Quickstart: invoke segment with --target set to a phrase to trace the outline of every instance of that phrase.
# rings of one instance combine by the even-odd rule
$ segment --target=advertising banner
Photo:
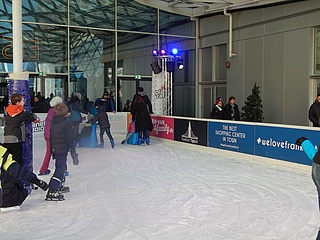
[[[153,130],[150,134],[152,136],[163,138],[171,140],[174,140],[174,119],[172,118],[160,116],[156,116],[152,115],[151,118],[152,118]]]
[[[208,142],[208,146],[211,147],[240,152],[250,154],[254,154],[254,126],[248,125],[243,125],[234,123],[228,123],[208,122],[208,135],[209,137]]]
[[[174,122],[174,140],[193,144],[207,146],[207,123],[206,121],[202,121],[183,119],[175,119]]]
[[[151,96],[152,106],[154,114],[157,114],[162,115],[164,111],[163,100],[164,102],[164,93],[163,95],[164,81],[165,76],[162,72],[158,74],[156,74],[152,73],[152,94]]]
[[[301,129],[286,128],[280,127],[260,126],[256,126],[255,153],[256,155],[285,160],[292,162],[300,163],[310,165],[313,163],[306,155],[301,148],[295,144],[296,139],[302,136],[306,137],[314,144],[319,146],[320,142],[319,140],[320,132],[311,130]]]

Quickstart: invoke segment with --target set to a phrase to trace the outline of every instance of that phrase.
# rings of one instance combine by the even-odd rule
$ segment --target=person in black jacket
[[[34,113],[28,112],[24,110],[24,102],[25,104],[24,98],[22,94],[12,94],[10,99],[11,103],[6,109],[6,113],[4,119],[5,119],[4,136],[4,146],[8,149],[13,153],[13,157],[19,164],[21,167],[23,164],[23,157],[22,153],[23,149],[23,143],[25,140],[25,122],[38,122],[40,121]]]
[[[313,123],[313,127],[320,127],[320,92],[317,96],[317,97],[311,106],[310,105],[309,112],[309,120]]]
[[[213,106],[212,110],[210,114],[210,118],[215,119],[223,119],[223,104],[221,98],[217,98],[217,99],[214,105]]]
[[[116,147],[115,146],[114,140],[111,134],[110,127],[110,123],[109,121],[107,112],[104,111],[104,108],[101,104],[98,108],[98,113],[96,117],[90,122],[93,124],[97,122],[98,122],[100,129],[100,143],[99,147],[102,148],[104,147],[104,141],[103,137],[105,131],[110,141],[112,148]]]
[[[240,119],[240,113],[238,107],[238,106],[235,102],[235,97],[231,96],[230,98],[229,96],[229,102],[227,103],[223,109],[224,120],[228,120],[239,121]]]
[[[151,114],[153,114],[152,105],[150,100],[148,96],[144,93],[144,89],[141,87],[138,88],[138,93],[134,95],[132,102],[132,104],[136,102],[136,99],[139,95],[141,99],[144,104],[146,104],[148,112]]]
[[[75,149],[72,126],[71,122],[67,120],[68,107],[64,103],[60,103],[54,106],[54,116],[51,123],[50,132],[50,139],[51,149],[52,155],[55,160],[55,170],[53,175],[50,180],[49,185],[49,189],[45,199],[48,201],[63,201],[65,196],[60,193],[69,192],[69,187],[64,186],[65,177],[65,173],[67,169],[67,155],[70,150],[74,165],[76,165],[79,163]]]
[[[38,179],[36,175],[32,172],[21,166],[14,160],[13,160],[12,156],[6,148],[0,145],[0,182],[0,211],[4,211],[19,210],[21,205],[26,198],[30,192],[24,186],[21,180],[35,184],[43,190],[47,190],[48,186],[46,182]]]
[[[153,127],[151,118],[149,112],[145,103],[142,99],[140,95],[138,95],[135,99],[135,101],[131,109],[132,119],[135,123],[135,133],[139,133],[138,144],[139,146],[142,142],[142,135],[148,145],[150,144],[149,132],[152,131]]]

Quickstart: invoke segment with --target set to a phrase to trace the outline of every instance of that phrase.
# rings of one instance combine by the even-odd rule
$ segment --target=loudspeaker
[[[167,68],[167,72],[174,72],[175,70],[175,61],[169,60],[166,62]]]
[[[150,64],[150,65],[154,73],[157,74],[161,72],[162,72],[162,70],[160,66],[158,65],[158,61],[155,61]]]

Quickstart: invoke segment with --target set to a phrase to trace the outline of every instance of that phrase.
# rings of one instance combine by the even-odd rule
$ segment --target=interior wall
[[[320,26],[320,1],[310,0],[283,5],[232,13],[233,19],[233,50],[238,55],[228,59],[232,65],[227,72],[227,96],[236,96],[236,101],[241,109],[255,82],[260,87],[264,114],[264,122],[303,125],[309,125],[308,110],[311,105],[309,91],[311,84],[312,66],[313,50],[312,28]],[[228,17],[223,15],[207,17],[200,20],[200,49],[228,42]]]

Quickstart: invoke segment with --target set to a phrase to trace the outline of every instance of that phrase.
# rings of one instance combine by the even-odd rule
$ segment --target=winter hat
[[[222,100],[217,99],[215,105],[216,105],[220,102],[222,102]]]
[[[58,96],[57,96],[53,98],[52,99],[50,102],[50,106],[53,107],[58,104],[61,103],[62,103],[62,98]]]
[[[82,99],[82,97],[81,93],[75,93],[74,95],[80,99],[81,97]]]

